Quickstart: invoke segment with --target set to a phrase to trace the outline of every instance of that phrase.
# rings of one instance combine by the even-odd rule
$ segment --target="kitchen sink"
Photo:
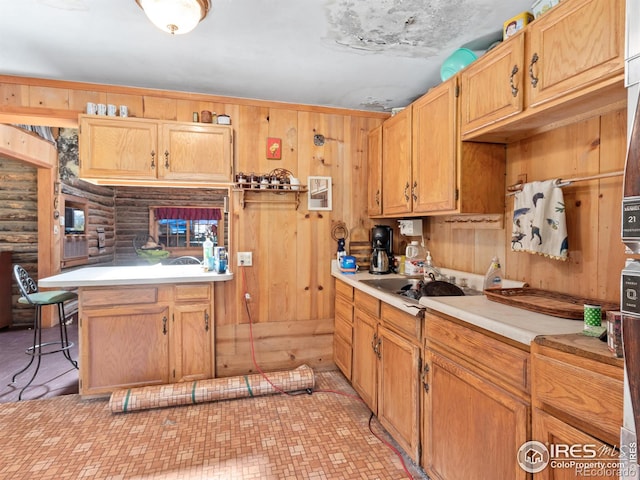
[[[412,288],[419,288],[419,284],[422,279],[420,278],[400,278],[396,277],[394,278],[379,278],[367,280],[361,280],[362,283],[373,287],[382,290],[392,293],[396,293],[398,291],[403,291]]]
[[[419,299],[423,295],[422,288],[424,282],[421,277],[416,278],[408,277],[396,277],[392,278],[380,278],[361,280],[362,283],[380,290],[384,292],[399,296],[406,301],[417,304]],[[482,292],[466,287],[459,287],[465,295],[482,295]]]

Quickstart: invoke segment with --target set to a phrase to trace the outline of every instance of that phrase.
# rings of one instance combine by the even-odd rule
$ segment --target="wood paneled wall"
[[[83,111],[86,102],[128,104],[130,116],[191,122],[193,112],[207,110],[231,116],[234,132],[234,160],[236,172],[267,172],[277,168],[288,169],[305,184],[308,175],[332,176],[333,182],[333,211],[307,211],[306,193],[298,210],[293,205],[251,204],[241,209],[237,194],[231,192],[229,227],[231,258],[235,280],[215,286],[217,374],[221,376],[254,371],[249,345],[249,318],[244,307],[244,292],[251,294],[249,309],[254,324],[255,352],[258,363],[266,369],[292,368],[305,362],[317,368],[332,368],[333,296],[333,280],[330,275],[330,261],[334,258],[337,246],[330,236],[336,222],[344,222],[349,229],[361,225],[368,229],[372,224],[367,217],[367,133],[389,116],[388,114],[187,93],[4,76],[0,76],[0,121],[71,127],[77,126],[77,115]],[[266,137],[280,138],[283,144],[281,160],[266,160]],[[234,265],[236,251],[253,251],[253,266],[240,269]],[[325,145],[313,144],[316,133],[325,136]],[[116,239],[121,237],[119,216],[116,212]],[[116,202],[124,202],[117,187]],[[118,257],[119,246],[116,240],[115,250]]]
[[[493,255],[499,255],[507,278],[526,282],[535,287],[590,298],[614,301],[620,300],[620,273],[626,257],[620,237],[622,176],[604,179],[579,182],[563,188],[569,241],[569,259],[565,262],[549,259],[539,255],[510,251],[514,198],[507,198],[503,230],[457,229],[444,218],[431,217],[426,228],[429,248],[437,265],[484,275]],[[516,184],[520,175],[525,175],[528,182],[559,178],[567,179],[623,170],[626,153],[626,109],[602,116],[598,116],[507,145],[507,185]]]

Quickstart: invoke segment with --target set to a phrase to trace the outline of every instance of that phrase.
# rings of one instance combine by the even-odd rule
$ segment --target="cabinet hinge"
[[[455,91],[454,93],[456,98],[459,97],[460,93],[460,87],[461,86],[457,85],[456,84]]]
[[[459,199],[459,189],[456,189],[455,194],[455,200],[458,201]]]
[[[175,379],[176,376],[175,369],[173,369],[173,378]]]

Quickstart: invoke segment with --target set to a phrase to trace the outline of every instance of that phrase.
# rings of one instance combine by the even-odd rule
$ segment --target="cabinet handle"
[[[168,321],[166,316],[164,316],[162,321],[163,323],[163,327],[162,331],[163,335],[166,335],[167,333],[167,321]]]
[[[169,159],[169,153],[167,149],[164,154],[165,160],[165,168],[169,169],[169,162],[168,157]]]
[[[415,193],[417,189],[418,186],[417,181],[414,181],[413,186],[411,192],[412,197],[414,201],[418,201],[418,197],[416,193]]]
[[[381,359],[381,351],[380,347],[381,347],[382,338],[378,338],[375,351],[378,358],[379,359]]]
[[[410,186],[408,180],[405,186],[404,193],[405,201],[408,202],[410,198],[408,193]]]
[[[429,391],[429,385],[427,381],[428,371],[429,373],[430,368],[427,362],[425,362],[425,363],[422,370],[421,376],[421,380],[423,384],[423,387],[426,393],[430,392]]]
[[[205,331],[209,332],[209,315],[207,311],[205,311],[204,319],[205,321]]]
[[[519,70],[517,65],[514,65],[509,80],[511,88],[511,92],[513,97],[517,97],[519,90],[515,85],[514,82],[514,77],[518,72]]]
[[[377,341],[378,337],[377,334],[374,334],[373,337],[371,344],[373,350],[377,355]]]
[[[156,155],[154,150],[152,150],[151,155],[151,168],[154,169],[155,169],[155,155]]]
[[[533,67],[535,63],[539,60],[537,53],[534,53],[531,60],[529,67],[529,72],[532,88],[536,88],[539,78],[534,75],[533,71]]]
[[[376,203],[376,205],[380,206],[380,190],[378,189],[376,193],[375,199]]]

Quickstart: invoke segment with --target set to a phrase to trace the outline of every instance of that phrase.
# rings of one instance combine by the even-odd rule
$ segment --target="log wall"
[[[28,165],[18,160],[0,157],[0,251],[11,251],[13,264],[19,264],[25,268],[32,278],[37,278],[38,265],[38,241],[37,168]],[[33,308],[18,305],[17,301],[20,295],[17,284],[13,281],[12,296],[12,325],[33,325]]]

